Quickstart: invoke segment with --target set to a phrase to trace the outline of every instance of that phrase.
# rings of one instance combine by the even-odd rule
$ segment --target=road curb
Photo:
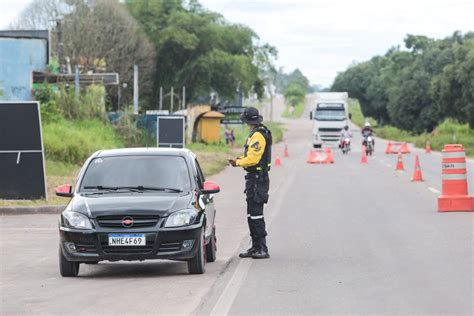
[[[0,207],[0,215],[23,215],[46,214],[58,214],[64,210],[65,205],[52,205],[48,206],[27,206],[5,207]]]

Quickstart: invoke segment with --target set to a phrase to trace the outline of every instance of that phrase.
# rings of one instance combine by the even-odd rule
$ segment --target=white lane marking
[[[237,259],[240,260],[231,279],[224,289],[211,312],[210,315],[228,315],[229,312],[238,294],[254,260],[250,258],[248,259]],[[267,231],[268,231],[275,217],[277,212],[281,209],[281,205],[284,199],[282,194],[275,194],[277,197],[274,204],[271,209],[276,211],[271,213],[270,212],[266,225]],[[296,173],[293,171],[297,168],[294,162],[289,171],[289,176],[286,181],[281,181],[274,192],[276,193],[281,190],[285,192],[294,180]]]
[[[384,159],[380,159],[380,162],[383,163],[386,161]]]
[[[387,167],[391,168],[393,166],[391,164],[387,164]]]
[[[210,314],[211,315],[227,315],[237,295],[240,290],[242,283],[250,268],[253,259],[251,258],[241,260],[238,266],[231,279],[225,288],[223,292]]]
[[[440,194],[441,192],[435,188],[431,187],[428,187],[428,191],[429,190],[434,193],[436,194]]]

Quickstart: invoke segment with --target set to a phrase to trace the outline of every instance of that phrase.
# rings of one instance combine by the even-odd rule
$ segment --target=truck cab
[[[348,123],[350,116],[348,112],[348,96],[347,92],[330,92],[326,93],[316,93],[316,105],[311,109],[310,118],[313,122],[312,141],[314,148],[320,148],[324,145],[332,146],[338,143],[341,131]]]

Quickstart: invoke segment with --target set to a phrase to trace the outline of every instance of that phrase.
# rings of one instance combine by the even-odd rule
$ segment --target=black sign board
[[[245,107],[235,106],[233,106],[229,107],[219,108],[219,112],[225,115],[225,118],[221,120],[222,125],[223,124],[243,124],[243,123],[240,118],[241,114],[245,111]]]
[[[0,102],[0,199],[34,199],[47,198],[47,194],[45,176],[45,166],[41,127],[40,110],[38,102]]]
[[[185,117],[180,115],[170,115],[166,116],[157,116],[157,147],[180,148],[184,148],[185,142]]]

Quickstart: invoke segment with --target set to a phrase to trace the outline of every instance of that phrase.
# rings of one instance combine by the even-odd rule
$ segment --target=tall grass
[[[43,127],[43,135],[46,158],[56,161],[65,162],[72,164],[82,164],[86,158],[96,151],[102,149],[124,147],[123,143],[114,131],[113,127],[104,123],[100,120],[82,121],[75,121],[59,120],[61,121],[45,124]]]

